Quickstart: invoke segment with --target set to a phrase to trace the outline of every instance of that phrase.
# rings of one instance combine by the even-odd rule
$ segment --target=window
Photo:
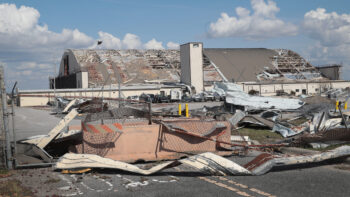
[[[299,89],[294,90],[297,92],[299,92]]]
[[[198,48],[199,46],[199,44],[193,44],[193,48]]]
[[[314,90],[317,92],[320,90],[317,88]]]
[[[302,94],[306,94],[306,89],[302,89]]]

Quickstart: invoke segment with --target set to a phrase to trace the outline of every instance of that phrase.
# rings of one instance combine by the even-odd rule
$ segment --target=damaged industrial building
[[[67,49],[62,56],[58,77],[50,78],[50,90],[19,90],[19,106],[44,105],[55,96],[72,97],[93,97],[124,98],[146,94],[160,94],[166,96],[171,95],[171,89],[175,95],[177,91],[183,93],[188,92],[189,95],[199,94],[205,91],[212,91],[215,82],[233,82],[239,85],[244,92],[264,96],[271,96],[287,94],[302,95],[310,95],[319,94],[332,89],[343,89],[349,86],[349,82],[340,79],[340,65],[331,65],[320,67],[313,66],[298,54],[290,50],[257,48],[247,49],[225,48],[203,48],[203,43],[188,43],[181,46],[180,50],[115,50]]]
[[[55,171],[71,174],[79,174],[100,169],[133,173],[144,176],[152,175],[180,166],[187,166],[193,171],[216,176],[242,175],[256,176],[265,174],[277,168],[306,164],[321,164],[325,161],[342,160],[350,155],[349,111],[348,106],[350,82],[340,78],[341,65],[314,66],[294,51],[282,49],[253,48],[249,49],[227,48],[203,48],[203,43],[193,42],[181,45],[179,50],[126,50],[68,49],[63,53],[58,75],[49,79],[49,90],[16,90],[10,100],[20,107],[49,108],[50,114],[61,121],[44,135],[20,139],[13,135],[12,143],[15,148],[11,149],[13,156],[10,160],[16,168],[46,166],[52,166]],[[307,147],[318,151],[302,151]]]

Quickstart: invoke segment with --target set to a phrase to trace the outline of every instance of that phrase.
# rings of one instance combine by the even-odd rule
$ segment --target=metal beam
[[[39,142],[36,144],[38,147],[43,149],[45,147],[62,131],[62,129],[66,127],[69,122],[71,122],[78,114],[76,108],[74,108],[59,122],[57,126],[52,129],[49,133],[48,136],[41,138]]]

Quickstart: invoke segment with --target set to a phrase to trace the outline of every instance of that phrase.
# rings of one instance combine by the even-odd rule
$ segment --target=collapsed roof
[[[180,59],[179,50],[95,50],[73,49],[72,51],[80,67],[80,71],[87,71],[89,74],[89,86],[96,86],[104,84],[118,84],[118,75],[120,75],[121,83],[143,83],[147,81],[173,82],[177,82],[180,80],[179,75]]]
[[[318,70],[298,54],[294,51],[283,49],[250,48],[223,48],[221,49],[213,48],[204,50],[204,56],[210,61],[209,63],[215,64],[221,71],[229,81],[239,82],[268,81],[281,80],[279,81],[292,80],[316,80],[327,79],[322,77]]]
[[[149,83],[180,82],[180,50],[116,50],[108,49],[104,50],[88,49],[68,49],[63,56],[59,76],[64,76],[64,57],[70,55],[70,74],[84,71],[88,72],[89,83],[89,87],[96,87],[111,84],[117,84],[120,74],[120,82],[124,84]],[[206,85],[216,81],[224,81],[214,66],[218,67],[228,80],[238,82],[286,80],[314,80],[327,79],[320,75],[319,71],[298,54],[290,50],[280,49],[276,50],[261,48],[231,48],[227,49],[207,48],[203,50],[203,63],[204,81]]]

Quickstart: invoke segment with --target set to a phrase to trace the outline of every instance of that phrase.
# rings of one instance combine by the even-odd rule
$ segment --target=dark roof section
[[[251,81],[257,81],[257,74],[263,72],[265,67],[272,68],[273,57],[279,54],[274,50],[263,48],[204,48],[204,55],[208,57],[221,71],[230,82],[232,79],[236,82]]]

